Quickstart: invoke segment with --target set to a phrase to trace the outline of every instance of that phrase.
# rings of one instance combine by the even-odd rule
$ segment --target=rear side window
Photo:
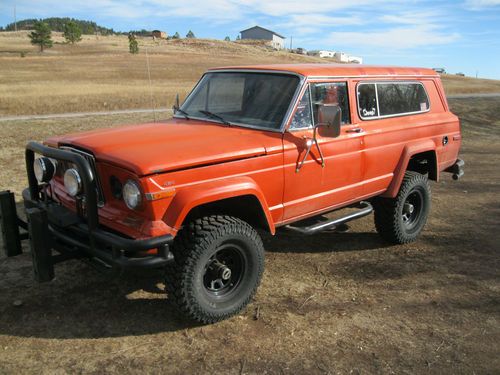
[[[423,85],[418,82],[385,82],[381,83],[362,83],[358,85],[358,108],[361,119],[367,119],[397,116],[426,112],[430,109],[428,97]]]
[[[380,115],[383,116],[389,115],[422,112],[429,110],[429,102],[425,90],[421,84],[417,83],[393,83],[387,84],[377,84]]]
[[[362,118],[374,118],[378,117],[378,108],[376,94],[376,88],[375,84],[360,84],[358,87],[358,103],[359,113]]]

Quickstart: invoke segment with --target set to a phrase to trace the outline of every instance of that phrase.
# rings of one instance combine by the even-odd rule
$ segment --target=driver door
[[[355,200],[361,195],[363,131],[356,125],[351,125],[351,117],[347,82],[322,82],[310,82],[304,90],[291,122],[289,129],[285,132],[283,140],[284,150],[284,222],[290,221],[327,211],[339,206]],[[308,141],[313,135],[313,126],[318,123],[318,109],[320,105],[339,105],[342,112],[342,125],[340,135],[335,138],[321,136],[321,126],[318,130],[318,142],[324,157],[325,164],[322,168],[319,152],[314,144],[311,151],[300,170],[296,170],[305,156]]]

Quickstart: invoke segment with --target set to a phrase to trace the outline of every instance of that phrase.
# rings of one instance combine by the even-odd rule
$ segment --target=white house
[[[240,30],[241,39],[262,40],[269,41],[269,44],[274,48],[278,50],[285,48],[285,37],[273,31],[264,28],[259,26],[255,26],[241,31]]]

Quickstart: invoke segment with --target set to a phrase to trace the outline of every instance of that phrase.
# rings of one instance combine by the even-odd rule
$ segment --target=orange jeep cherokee
[[[316,64],[231,67],[212,69],[205,73],[181,106],[175,105],[173,118],[169,121],[95,131],[52,138],[42,144],[31,142],[26,146],[26,162],[29,188],[22,192],[28,221],[17,218],[14,196],[9,190],[0,193],[3,242],[8,257],[21,253],[21,240],[29,238],[36,280],[49,282],[54,276],[54,264],[68,259],[87,258],[111,270],[136,267],[165,268],[168,297],[190,318],[206,323],[216,322],[239,312],[252,298],[260,282],[264,266],[264,249],[257,228],[273,233],[280,227],[307,235],[340,227],[349,221],[374,212],[375,227],[382,237],[392,243],[401,244],[416,240],[428,217],[431,201],[429,180],[437,181],[443,171],[452,173],[455,180],[463,174],[463,161],[457,158],[461,142],[459,119],[450,112],[439,75],[430,69]],[[305,224],[302,220],[350,206],[358,209],[336,219]]]

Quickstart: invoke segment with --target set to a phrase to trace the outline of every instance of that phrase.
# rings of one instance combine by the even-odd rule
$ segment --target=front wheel
[[[192,319],[204,323],[213,323],[227,318],[240,312],[249,302],[254,295],[261,279],[264,267],[264,251],[262,241],[256,231],[247,223],[237,218],[228,216],[215,215],[193,220],[182,229],[176,238],[173,249],[175,264],[167,269],[166,285],[170,298],[179,310]]]
[[[374,201],[375,215],[375,225],[378,232],[383,238],[392,243],[397,244],[402,244],[412,242],[418,237],[426,223],[430,208],[431,196],[431,192],[427,177],[419,173],[411,171],[407,171],[403,179],[398,195],[394,198],[378,198]]]

